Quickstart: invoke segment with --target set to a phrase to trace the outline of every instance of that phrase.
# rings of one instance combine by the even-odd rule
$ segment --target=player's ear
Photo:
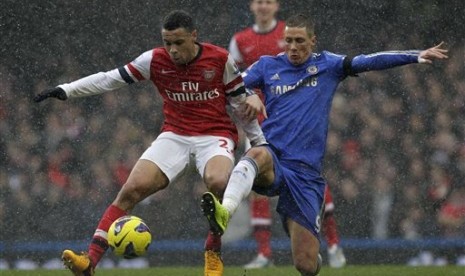
[[[316,35],[313,35],[310,39],[313,47],[314,46],[315,46],[317,42],[317,38]]]
[[[254,13],[254,9],[253,4],[254,6],[254,0],[250,0],[249,3],[249,10],[253,13]]]
[[[198,34],[197,30],[193,30],[191,33],[191,35],[194,41],[197,41]]]

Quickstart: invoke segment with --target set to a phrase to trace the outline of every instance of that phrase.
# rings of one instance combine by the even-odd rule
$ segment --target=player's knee
[[[209,191],[210,191],[219,196],[223,196],[222,195],[226,187],[228,180],[228,175],[219,173],[212,172],[210,173],[205,173],[204,177],[204,181]]]
[[[137,182],[131,181],[124,184],[119,192],[115,201],[118,206],[124,207],[124,209],[133,209],[137,203],[143,200],[150,195],[164,188],[168,185],[152,185],[147,182]]]
[[[272,157],[268,150],[264,147],[252,147],[246,154],[246,158],[249,158],[253,160],[258,168],[262,171],[264,170],[261,170],[269,167],[269,164],[273,163],[272,162]]]
[[[320,264],[316,261],[311,261],[307,258],[300,258],[302,259],[298,259],[294,260],[294,264],[295,268],[299,271],[302,276],[313,276],[318,275],[320,268]]]
[[[266,147],[252,147],[247,151],[246,156],[251,158],[255,160],[259,160],[264,158],[266,156],[267,152],[268,151],[264,148]]]

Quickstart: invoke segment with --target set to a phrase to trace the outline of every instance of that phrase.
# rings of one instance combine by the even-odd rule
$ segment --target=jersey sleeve
[[[127,65],[105,72],[100,72],[80,79],[70,83],[67,83],[57,86],[62,88],[69,98],[78,97],[82,97],[100,94],[112,90],[118,89],[132,83],[150,78],[150,64],[151,64],[153,49],[144,53]]]
[[[375,70],[382,70],[404,65],[414,63],[418,63],[418,59],[420,51],[418,50],[410,50],[408,51],[389,51],[379,52],[367,55],[360,55],[356,56],[352,59],[350,63],[351,71],[356,74],[358,73]]]
[[[243,61],[243,57],[239,49],[236,38],[234,35],[229,44],[229,48],[228,48],[231,55],[235,61],[236,63],[241,64]]]
[[[261,59],[260,59],[254,63],[247,68],[242,74],[242,77],[246,88],[252,89],[257,88],[262,89],[263,83],[263,79],[264,79],[261,68],[262,64]]]
[[[245,93],[244,84],[239,70],[231,54],[228,54],[228,57],[225,66],[223,78],[223,82],[225,86],[225,92],[227,96],[235,96],[240,94]]]
[[[121,74],[127,83],[131,83],[150,79],[150,66],[152,61],[153,55],[153,49],[145,52],[138,57],[134,60],[123,67],[119,69]]]
[[[65,92],[68,98],[82,97],[100,94],[109,91],[114,90],[126,86],[127,84],[119,73],[117,68],[106,72],[100,72],[80,79],[72,82],[59,85]]]
[[[231,115],[236,124],[242,128],[252,145],[260,145],[266,143],[266,140],[257,119],[250,121],[245,118],[244,115],[246,107],[246,93],[243,80],[235,62],[229,53],[228,58],[225,66],[224,81],[226,85],[226,94],[228,97],[228,101],[232,109]]]
[[[344,55],[333,53],[328,51],[324,51],[320,54],[323,55],[326,61],[332,69],[332,73],[336,75],[336,77],[340,79],[344,79],[347,75],[345,71],[345,64],[346,56]]]

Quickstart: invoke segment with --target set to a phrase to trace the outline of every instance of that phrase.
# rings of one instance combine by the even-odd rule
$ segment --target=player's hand
[[[246,99],[246,107],[244,113],[244,115],[245,119],[251,121],[257,118],[257,115],[261,113],[266,119],[267,117],[265,106],[257,94],[249,96]]]
[[[56,87],[54,88],[50,88],[45,90],[38,94],[33,98],[34,102],[40,102],[46,99],[51,97],[56,98],[60,100],[65,100],[68,98],[65,91],[61,88],[60,87]]]
[[[433,47],[420,52],[418,59],[418,63],[423,63],[432,64],[432,63],[434,59],[446,59],[449,57],[445,54],[447,54],[448,50],[443,48],[443,47],[445,43],[441,41],[441,43]]]

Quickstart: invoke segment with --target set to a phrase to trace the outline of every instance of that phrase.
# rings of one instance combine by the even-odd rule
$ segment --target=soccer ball
[[[108,244],[115,255],[128,259],[139,257],[145,254],[151,242],[152,238],[150,230],[143,220],[138,217],[129,215],[121,217],[112,223],[108,232]]]

